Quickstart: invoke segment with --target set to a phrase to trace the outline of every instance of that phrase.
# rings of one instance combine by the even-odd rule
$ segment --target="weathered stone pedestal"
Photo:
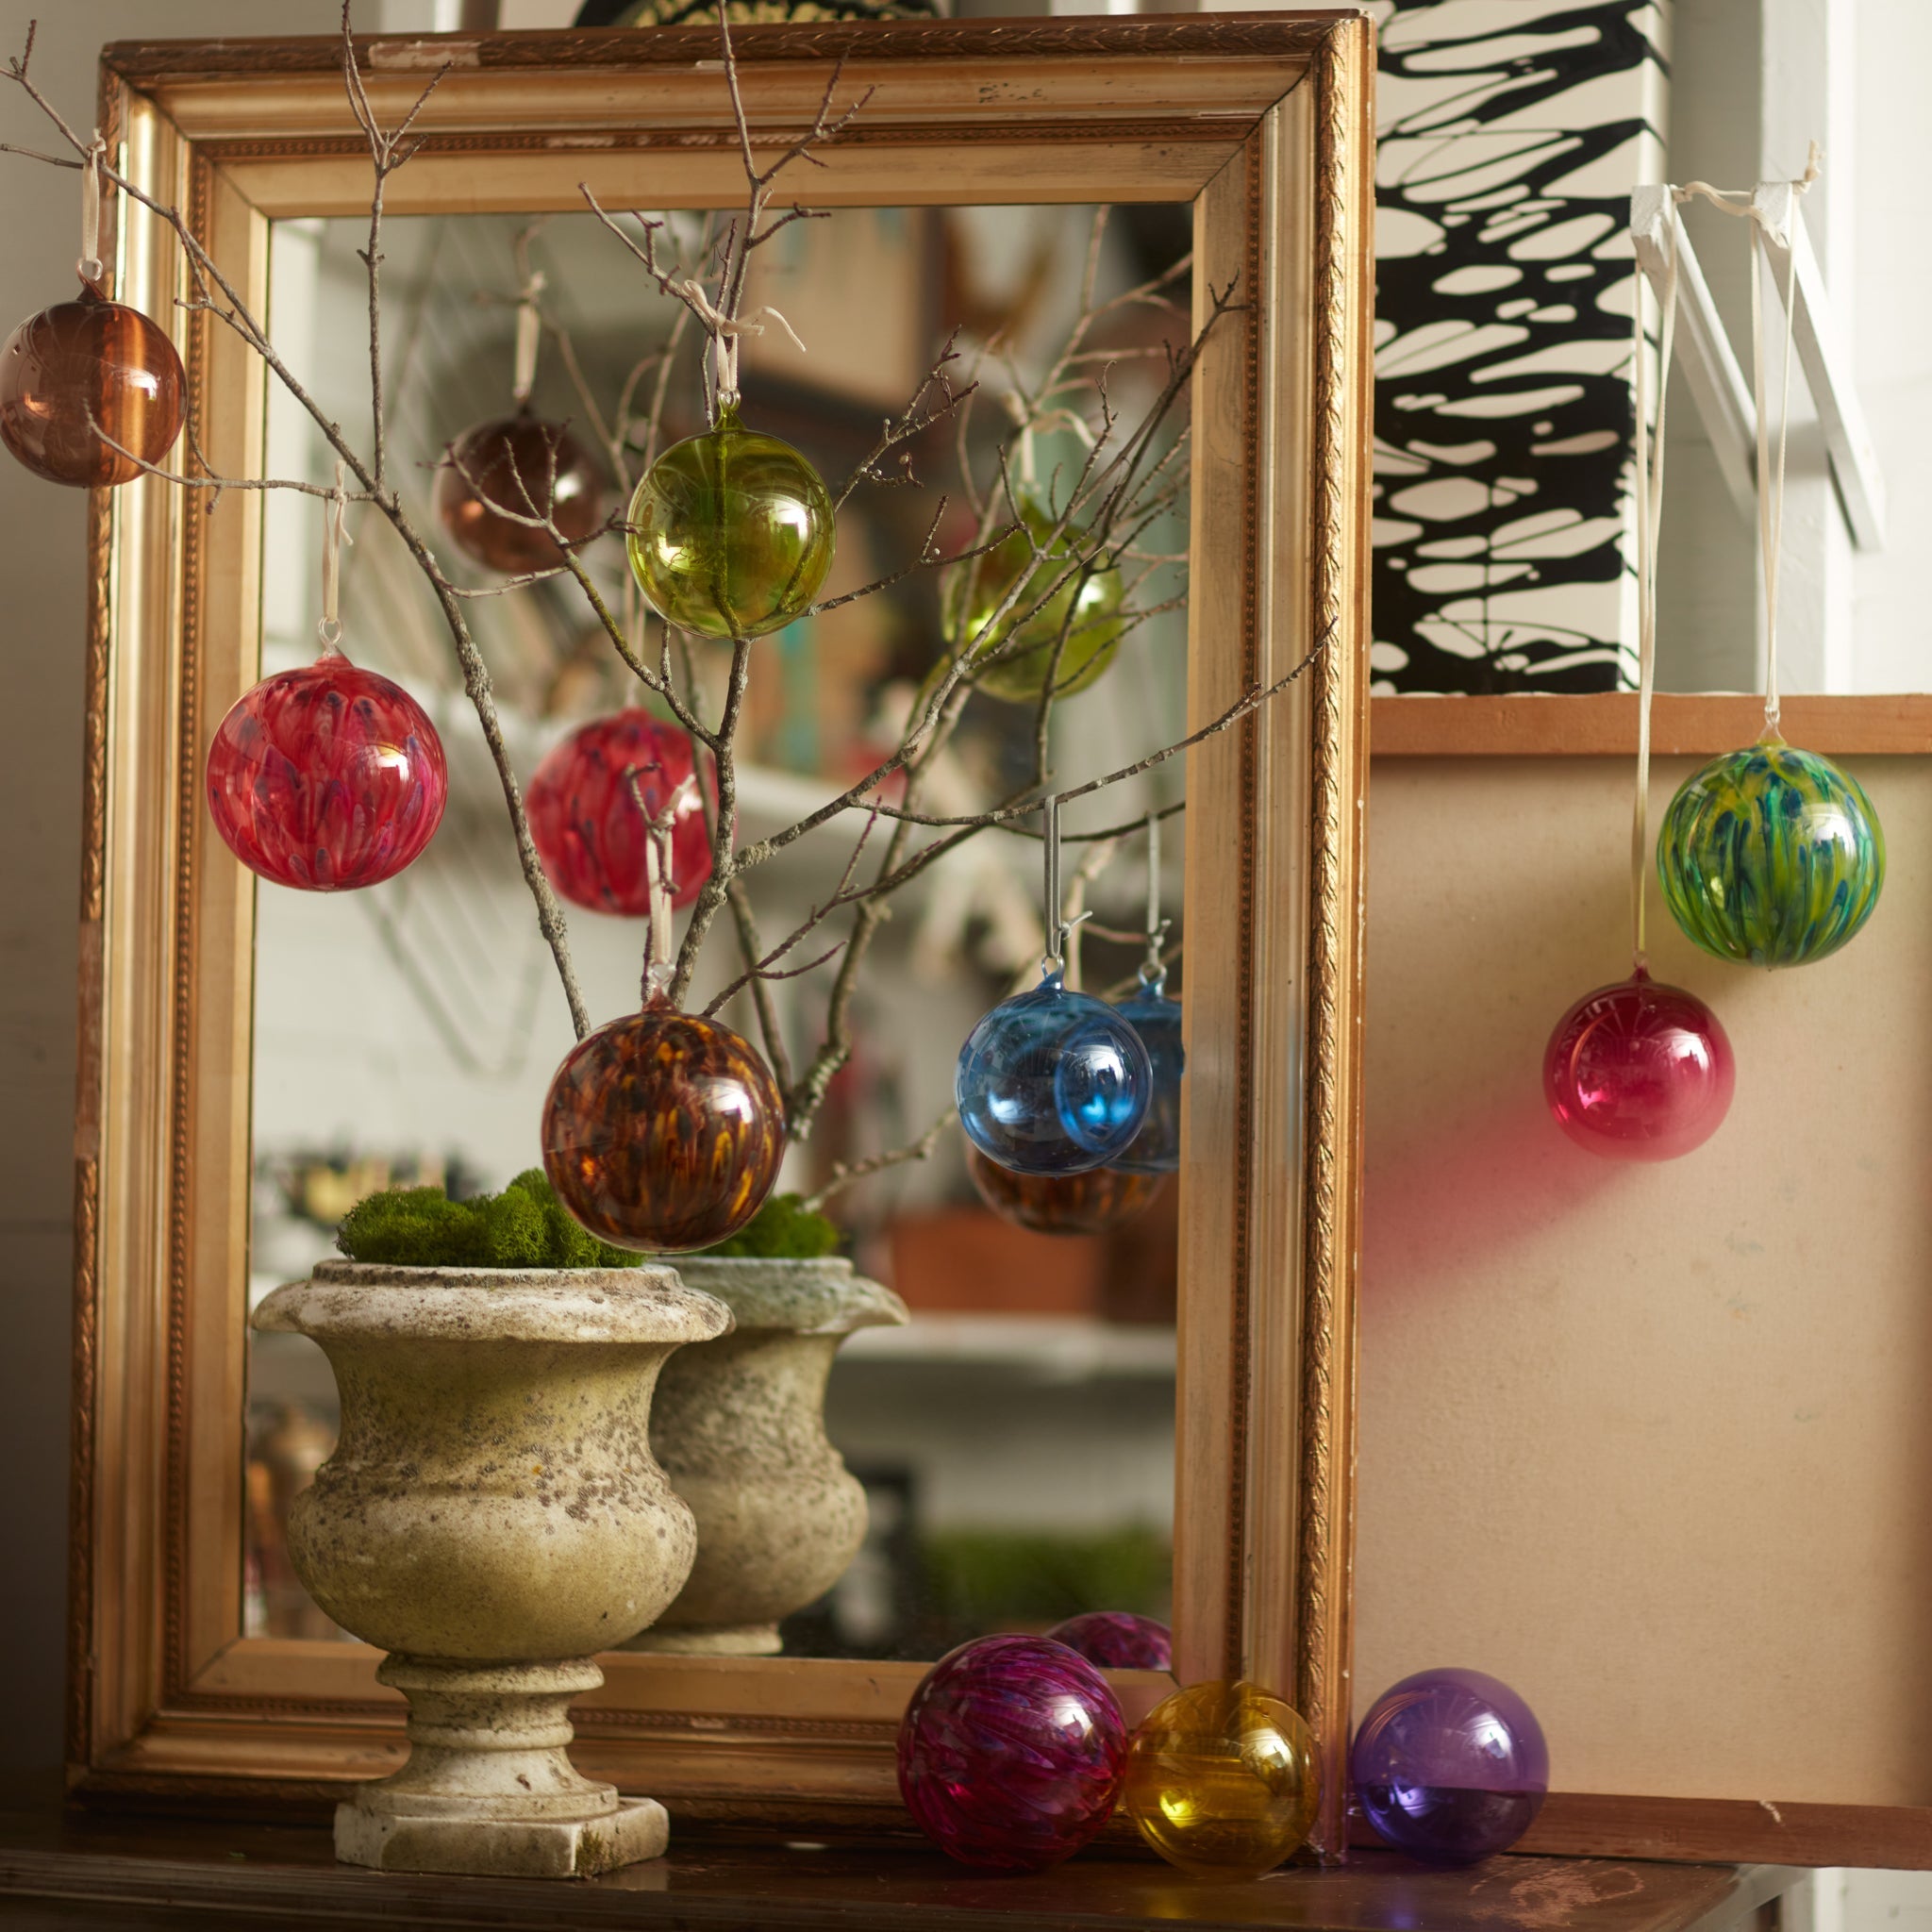
[[[410,1757],[401,1770],[338,1807],[335,1847],[343,1861],[385,1870],[557,1877],[587,1876],[662,1853],[668,1838],[663,1807],[580,1776],[568,1759],[570,1701],[604,1681],[591,1657],[648,1624],[684,1585],[696,1549],[693,1518],[650,1453],[650,1414],[659,1370],[675,1348],[728,1331],[729,1310],[661,1269],[523,1273],[381,1268],[324,1263],[311,1280],[276,1290],[254,1314],[256,1327],[308,1334],[329,1356],[342,1398],[337,1450],[290,1508],[289,1553],[306,1590],[342,1628],[391,1653],[377,1675],[408,1697]]]

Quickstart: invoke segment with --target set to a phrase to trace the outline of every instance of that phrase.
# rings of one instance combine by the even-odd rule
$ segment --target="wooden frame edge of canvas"
[[[1243,412],[1229,429],[1241,513],[1217,530],[1204,577],[1238,596],[1226,629],[1199,625],[1190,699],[1281,675],[1318,637],[1324,652],[1289,699],[1193,755],[1209,774],[1220,758],[1242,831],[1199,859],[1190,911],[1205,933],[1221,914],[1249,922],[1256,943],[1243,969],[1232,945],[1219,996],[1238,1048],[1195,1043],[1195,1154],[1212,1140],[1198,1118],[1236,1090],[1268,1132],[1222,1149],[1232,1158],[1202,1169],[1218,1205],[1191,1218],[1189,1279],[1240,1279],[1229,1306],[1242,1321],[1217,1340],[1193,1324],[1189,1409],[1207,1418],[1202,1454],[1182,1469],[1176,1592],[1184,1565],[1213,1604],[1177,1618],[1196,1674],[1247,1674],[1292,1687],[1338,1768],[1346,1746],[1354,1291],[1358,1184],[1372,31],[1363,16],[948,27],[953,51],[989,59],[1146,50],[1176,35],[1281,74],[1275,106],[1195,142],[1193,166],[1235,157],[1214,244],[1291,306],[1241,325],[1241,350],[1216,346]],[[80,1131],[77,1149],[69,1781],[100,1798],[237,1804],[324,1800],[343,1780],[381,1774],[400,1759],[400,1708],[373,1680],[374,1653],[355,1644],[277,1644],[239,1630],[238,1531],[252,893],[197,810],[200,741],[258,661],[259,494],[231,495],[214,519],[144,478],[92,504]],[[611,1657],[600,1707],[581,1713],[579,1757],[689,1816],[870,1828],[901,1822],[891,1754],[897,1718],[924,1666]],[[168,107],[168,49],[115,50],[104,65],[102,125],[139,178],[188,211],[257,293],[265,286],[268,214],[239,187],[247,142],[200,141]],[[119,209],[119,291],[162,320],[183,348],[211,457],[258,462],[265,383],[224,330],[175,305],[187,291],[166,227],[139,210]],[[248,94],[250,47],[187,50],[175,67],[227,77],[195,82],[203,107]],[[826,29],[752,29],[740,52],[824,58]],[[1117,1674],[1130,1718],[1149,1707],[1163,1681],[1151,1674]],[[1340,1777],[1331,1774],[1322,1841],[1336,1846],[1343,1828]],[[328,69],[334,43],[312,43],[308,75]],[[1260,486],[1272,473],[1278,492],[1261,515]]]

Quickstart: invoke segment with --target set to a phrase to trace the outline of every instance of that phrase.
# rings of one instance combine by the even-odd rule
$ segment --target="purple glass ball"
[[[1091,1664],[1063,1644],[1032,1636],[992,1636],[961,1644],[932,1668],[915,1692],[899,1731],[897,1760],[901,1795],[924,1832],[948,1855],[965,1864],[987,1869],[1031,1872],[1050,1867],[1080,1849],[1100,1831],[1114,1808],[1126,1760],[1128,1730],[1111,1690]]]
[[[1535,1819],[1548,1789],[1548,1752],[1541,1726],[1524,1700],[1503,1682],[1477,1671],[1451,1668],[1419,1673],[1399,1682],[1378,1699],[1357,1730],[1351,1756],[1351,1774],[1362,1811],[1380,1837],[1392,1847],[1424,1862],[1447,1865],[1470,1864],[1514,1844]]]
[[[1172,1636],[1168,1626],[1135,1613],[1094,1611],[1073,1616],[1049,1629],[1047,1639],[1066,1645],[1095,1665],[1105,1668],[1172,1669]]]

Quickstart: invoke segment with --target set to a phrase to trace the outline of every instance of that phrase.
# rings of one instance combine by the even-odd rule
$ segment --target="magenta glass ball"
[[[1389,1845],[1423,1861],[1447,1865],[1470,1864],[1511,1846],[1532,1824],[1548,1790],[1549,1758],[1543,1733],[1530,1707],[1509,1686],[1483,1673],[1449,1667],[1407,1676],[1375,1701],[1356,1735],[1349,1763],[1357,1798],[1370,1824]]]
[[[646,812],[654,817],[693,768],[690,737],[637,707],[579,726],[555,745],[540,763],[526,790],[525,804],[532,838],[548,877],[564,899],[588,909],[639,918],[649,913]],[[675,815],[672,833],[673,905],[680,908],[695,900],[711,873],[711,854],[703,804],[694,789]],[[627,774],[637,773],[636,791]]]
[[[421,706],[396,683],[331,652],[308,666],[274,675],[244,693],[224,718],[209,750],[207,798],[217,831],[241,861],[264,880],[302,890],[330,891],[371,886],[398,874],[424,851],[441,822],[447,797],[447,767],[440,738]]]
[[[1557,1024],[1545,1052],[1544,1096],[1557,1123],[1576,1144],[1603,1157],[1659,1161],[1690,1153],[1709,1139],[1725,1117],[1735,1088],[1735,1062],[1729,1041],[1717,1018],[1702,1001],[1682,989],[1654,982],[1641,970],[1628,980],[1598,989],[1574,1004]]]
[[[1172,1669],[1172,1634],[1167,1625],[1135,1613],[1096,1611],[1074,1615],[1047,1630],[1047,1638],[1070,1647],[1092,1663],[1103,1668]]]
[[[900,1729],[896,1757],[901,1794],[919,1825],[939,1847],[962,1863],[986,1869],[1030,1872],[1051,1867],[1081,1848],[1100,1831],[1114,1808],[1126,1761],[1128,1731],[1111,1689],[1091,1664],[1062,1643],[1029,1636],[992,1636],[960,1645],[932,1668],[915,1692]]]

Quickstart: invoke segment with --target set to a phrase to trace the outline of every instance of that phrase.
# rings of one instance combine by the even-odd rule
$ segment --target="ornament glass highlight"
[[[1038,701],[1051,677],[1057,696],[1069,696],[1091,687],[1111,664],[1123,635],[1121,576],[1117,568],[1072,569],[1091,542],[1086,531],[1071,524],[1036,564],[1033,546],[1045,543],[1059,518],[1040,498],[1022,491],[1019,500],[1022,525],[970,568],[952,597],[946,634],[956,651],[971,646],[976,655],[1009,650],[975,676],[977,690],[1010,702]],[[994,616],[1023,572],[1028,576],[1012,610],[994,624]],[[1029,605],[1058,583],[1058,587],[1037,611],[1025,616]]]
[[[84,288],[79,298],[45,308],[18,325],[0,351],[0,441],[30,471],[48,481],[79,487],[120,486],[142,473],[134,457],[158,465],[181,433],[185,408],[185,375],[178,355],[165,332],[140,311]],[[132,455],[123,455],[102,439],[102,431]]]
[[[1713,1136],[1726,1115],[1735,1088],[1735,1061],[1727,1035],[1705,1003],[1682,989],[1656,983],[1641,969],[1629,980],[1597,989],[1574,1004],[1557,1023],[1546,1049],[1543,1071],[1545,1098],[1554,1117],[1572,1141],[1593,1153],[1613,1158],[1660,1160],[1690,1153]]]
[[[1679,926],[1699,947],[1725,960],[1767,966],[1799,965],[1827,957],[1857,934],[1877,905],[1884,878],[1886,847],[1877,817],[1859,782],[1827,758],[1789,746],[1773,732],[1753,746],[1714,758],[1686,781],[1673,799],[1659,830],[1656,858],[1665,899]]]
[[[432,505],[442,527],[468,557],[492,573],[513,575],[557,568],[565,553],[548,532],[517,519],[534,514],[548,515],[572,546],[586,541],[598,531],[606,518],[606,487],[600,465],[562,425],[544,421],[526,409],[473,426],[454,442],[451,461],[437,470]]]
[[[1065,1644],[1098,1667],[1172,1670],[1172,1635],[1167,1625],[1135,1613],[1095,1611],[1073,1616],[1044,1633],[1050,1640]]]
[[[1035,1233],[1062,1236],[1097,1234],[1137,1219],[1151,1204],[1159,1191],[1160,1176],[1127,1173],[1112,1167],[1068,1174],[1024,1174],[1004,1168],[969,1142],[967,1153],[968,1173],[981,1200],[1003,1219]]]
[[[1143,969],[1139,989],[1125,999],[1116,1003],[1116,1010],[1132,1024],[1148,1051],[1152,1073],[1148,1111],[1141,1131],[1114,1165],[1126,1173],[1157,1175],[1177,1171],[1180,1161],[1180,1128],[1181,1083],[1186,1065],[1182,1037],[1182,1004],[1166,996],[1164,973],[1150,974]]]
[[[525,807],[534,843],[552,885],[569,902],[591,910],[634,917],[648,915],[647,822],[693,770],[690,739],[683,731],[660,723],[641,708],[633,708],[590,722],[559,741],[541,760],[526,790]],[[675,817],[672,840],[673,905],[679,908],[693,901],[711,874],[711,857],[702,801],[693,790]],[[637,791],[625,774],[637,773]]]
[[[658,458],[638,486],[629,508],[628,552],[633,572],[651,606],[674,625],[712,638],[758,637],[794,622],[809,608],[830,568],[834,552],[834,507],[822,478],[802,454],[781,440],[743,428],[734,408],[724,408],[712,429],[677,443]]]
[[[1111,1165],[1138,1135],[1146,1114],[1152,1081],[1151,1061],[1137,1031],[1106,1003],[1065,988],[1060,971],[1043,968],[1041,986],[1002,1002],[983,1017],[963,1044],[956,1072],[955,1093],[963,1127],[973,1144],[1001,1166],[1022,1174],[1069,1174]]]
[[[308,665],[276,674],[243,693],[221,722],[208,753],[206,788],[210,815],[221,837],[244,865],[271,883],[327,892],[371,886],[400,873],[424,851],[439,826],[447,798],[447,764],[438,735],[420,705],[397,684],[333,651]]]
[[[1485,1673],[1441,1668],[1404,1678],[1375,1702],[1357,1731],[1351,1755],[1351,1771],[1358,1802],[1372,1825],[1389,1845],[1423,1861],[1455,1866],[1477,1861],[1515,1843],[1536,1818],[1548,1789],[1549,1760],[1542,1730],[1525,1702],[1507,1685]]]
[[[1126,1755],[1127,1729],[1111,1690],[1094,1667],[1066,1646],[1039,1637],[997,1636],[974,1640],[954,1650],[928,1673],[914,1693],[899,1731],[897,1760],[901,1795],[924,1832],[947,1854],[964,1864],[1004,1871],[1040,1871],[1071,1856],[1098,1834],[1114,1808]]]
[[[1306,1838],[1320,1802],[1320,1768],[1312,1733],[1291,1707],[1249,1682],[1208,1682],[1179,1690],[1150,1711],[1131,1739],[1122,1801],[1147,1843],[1170,1863],[1203,1877],[1257,1878],[1291,1856]]]
[[[777,1174],[785,1143],[783,1099],[763,1059],[743,1037],[721,1023],[677,1010],[656,997],[641,1010],[599,1027],[570,1051],[553,1078],[544,1108],[541,1135],[543,1167],[561,1202],[585,1228],[615,1245],[655,1253],[688,1253],[730,1238],[757,1213]]]

